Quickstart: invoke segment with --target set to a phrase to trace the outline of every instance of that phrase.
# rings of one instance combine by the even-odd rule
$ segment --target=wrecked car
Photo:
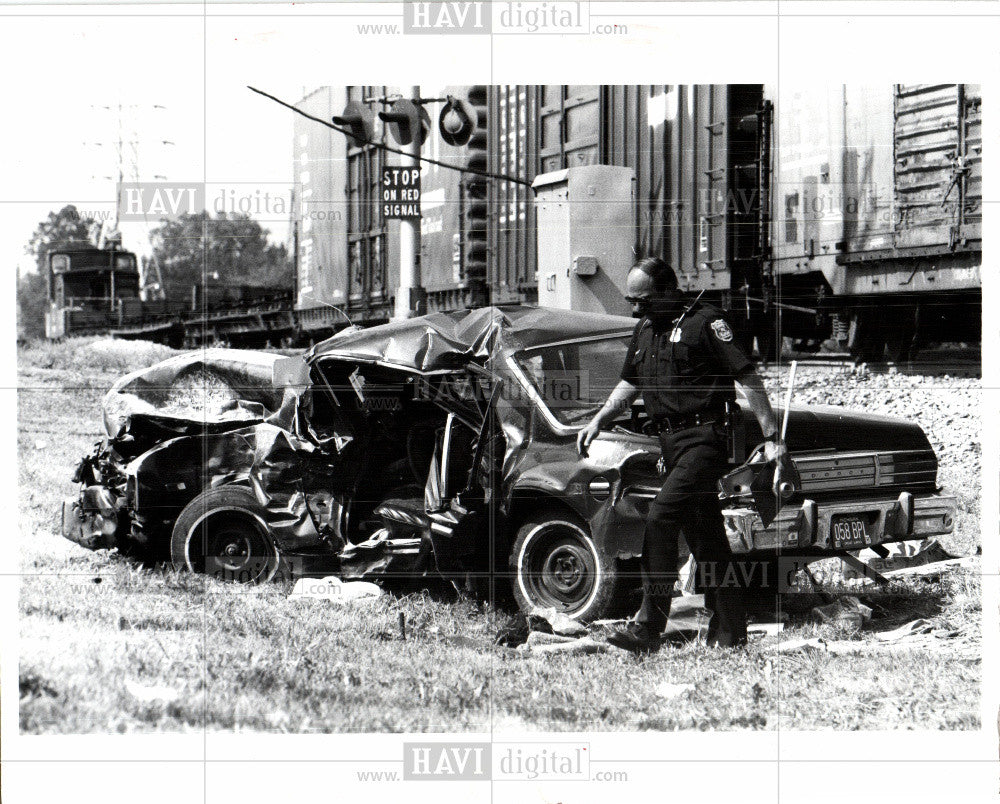
[[[171,561],[175,566],[241,582],[263,583],[281,572],[389,580],[434,574],[496,593],[506,585],[521,609],[553,607],[583,621],[601,617],[635,585],[646,512],[659,487],[657,442],[639,402],[593,442],[585,459],[576,454],[575,435],[614,387],[635,321],[630,318],[517,306],[440,313],[365,329],[347,328],[300,357],[222,349],[180,355],[118,380],[103,401],[106,436],[76,470],[81,494],[63,504],[63,535],[87,548],[108,548]],[[952,532],[956,502],[938,489],[936,454],[917,423],[830,407],[790,408],[786,442],[802,481],[774,519],[762,517],[750,488],[733,475],[720,492],[727,533],[734,552],[769,560],[780,554],[806,562],[888,543]],[[750,455],[762,436],[752,414],[734,421],[731,459],[735,468]]]

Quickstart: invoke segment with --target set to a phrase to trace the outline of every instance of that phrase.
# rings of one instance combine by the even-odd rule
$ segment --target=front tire
[[[251,584],[265,583],[273,579],[280,565],[280,555],[265,523],[264,511],[249,488],[238,486],[224,486],[208,490],[199,495],[184,508],[175,523],[170,542],[172,565],[178,569],[203,573],[223,580]]]
[[[593,540],[585,524],[563,511],[532,515],[519,527],[510,555],[512,591],[519,608],[527,614],[535,608],[552,608],[574,619],[588,621],[600,618],[607,614],[614,601],[619,577],[616,559],[602,550]]]

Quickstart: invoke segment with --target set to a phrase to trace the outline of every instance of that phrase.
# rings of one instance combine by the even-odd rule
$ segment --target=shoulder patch
[[[733,333],[727,322],[723,318],[719,318],[711,322],[711,327],[716,337],[723,342],[729,342],[733,340]]]

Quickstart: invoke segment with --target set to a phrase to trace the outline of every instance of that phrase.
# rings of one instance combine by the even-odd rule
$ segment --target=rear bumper
[[[748,508],[728,508],[723,510],[728,538],[733,551],[737,553],[794,549],[820,553],[837,553],[879,544],[948,534],[954,531],[956,501],[954,497],[936,494],[915,495],[906,491],[894,497],[819,503],[810,499],[783,508],[769,527],[765,528],[757,512]],[[832,518],[845,515],[862,516],[869,525],[865,543],[846,547],[833,541]]]

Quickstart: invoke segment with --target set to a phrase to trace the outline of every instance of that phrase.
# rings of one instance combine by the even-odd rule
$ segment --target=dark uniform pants
[[[661,489],[652,502],[646,524],[641,565],[644,602],[636,619],[658,634],[666,625],[675,582],[678,578],[679,536],[683,535],[698,565],[698,579],[705,592],[706,607],[712,611],[707,638],[709,645],[733,646],[746,642],[746,614],[745,591],[732,579],[741,577],[732,565],[732,554],[725,532],[718,495],[717,481],[728,470],[726,440],[721,425],[709,424],[660,435],[662,452],[668,471]]]

